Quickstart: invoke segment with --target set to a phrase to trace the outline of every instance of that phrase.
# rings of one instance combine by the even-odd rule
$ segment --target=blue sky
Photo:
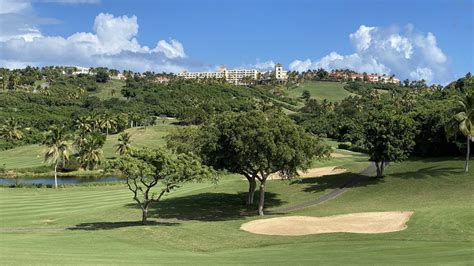
[[[0,36],[0,64],[7,66],[58,64],[103,64],[118,68],[128,68],[139,71],[147,70],[162,71],[199,70],[212,69],[221,64],[225,64],[231,67],[255,67],[264,68],[278,62],[291,69],[302,70],[320,67],[329,68],[347,67],[366,72],[389,72],[401,77],[413,79],[424,78],[431,82],[446,82],[474,70],[473,39],[474,33],[473,0],[417,1],[385,1],[381,0],[361,1],[338,0],[334,1],[274,1],[264,0],[184,1],[66,0],[26,1],[0,0],[0,31],[8,32],[7,37]],[[27,33],[8,28],[4,22],[10,22],[11,27],[28,28]],[[4,7],[13,3],[25,5],[16,9]],[[56,41],[61,48],[56,51],[50,48]],[[20,43],[15,37],[25,36],[26,43]],[[96,31],[94,25],[104,29],[102,35]],[[44,50],[43,56],[34,55]],[[47,58],[49,51],[54,60]],[[73,41],[67,39],[74,35]],[[123,38],[115,36],[121,34]]]

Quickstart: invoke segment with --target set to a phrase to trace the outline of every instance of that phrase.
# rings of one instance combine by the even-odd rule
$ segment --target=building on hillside
[[[184,71],[177,74],[177,76],[186,79],[225,79],[229,83],[236,85],[248,85],[251,81],[255,81],[259,79],[259,74],[269,73],[267,72],[261,72],[255,69],[227,69],[226,67],[222,66],[218,71],[214,72],[190,72]],[[286,71],[284,71],[281,64],[277,64],[275,67],[275,79],[280,80],[287,80],[288,76]]]
[[[124,74],[120,73],[116,74],[118,75],[110,75],[110,79],[119,80],[125,80],[126,78]]]
[[[157,76],[156,78],[156,82],[161,84],[166,83],[168,83],[170,80],[170,78],[166,76]]]
[[[275,65],[275,78],[278,80],[286,80],[288,79],[288,75],[286,70],[285,72],[282,65],[278,63],[278,64]]]
[[[91,74],[89,68],[77,66],[66,66],[62,72],[62,74],[67,75],[72,75],[87,74],[85,75]]]

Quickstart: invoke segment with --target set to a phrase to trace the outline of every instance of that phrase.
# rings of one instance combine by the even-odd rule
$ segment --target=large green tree
[[[152,204],[160,201],[164,195],[179,187],[187,182],[197,182],[217,178],[212,169],[201,164],[200,160],[193,156],[184,154],[176,155],[168,152],[162,149],[151,149],[143,148],[132,152],[123,156],[116,160],[111,162],[111,167],[123,173],[126,177],[127,185],[129,189],[133,194],[133,198],[141,208],[142,212],[142,222],[144,225],[147,221],[149,209]]]
[[[225,113],[214,118],[202,128],[202,144],[200,152],[204,162],[218,169],[225,169],[232,172],[242,174],[249,181],[249,188],[247,204],[253,204],[254,194],[258,180],[260,184],[260,194],[258,211],[259,215],[263,215],[265,188],[267,177],[274,173],[280,173],[284,178],[296,177],[298,169],[307,170],[313,158],[329,154],[329,148],[321,143],[318,139],[306,133],[301,127],[296,125],[283,112],[272,110],[267,112],[255,111],[236,113]]]
[[[51,126],[45,137],[43,144],[47,146],[47,149],[44,156],[44,160],[54,165],[54,172],[55,188],[58,188],[57,175],[58,168],[59,166],[63,167],[69,160],[72,153],[71,145],[68,142],[68,136],[66,130],[64,126]]]
[[[392,162],[401,161],[407,158],[415,144],[414,139],[415,137],[416,127],[413,119],[406,115],[397,114],[389,110],[380,110],[382,111],[372,113],[365,125],[365,134],[364,139],[370,159],[369,160],[375,163],[377,170],[377,177],[383,177],[384,168],[388,162]]]

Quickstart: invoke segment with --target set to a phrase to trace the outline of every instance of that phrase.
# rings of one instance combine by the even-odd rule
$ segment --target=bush
[[[343,149],[350,150],[351,146],[351,144],[349,143],[342,143],[338,144],[338,149]]]

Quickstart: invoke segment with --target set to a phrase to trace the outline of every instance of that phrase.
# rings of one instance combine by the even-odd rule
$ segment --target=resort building
[[[224,79],[228,82],[235,85],[247,85],[251,80],[255,81],[259,79],[259,74],[263,74],[265,72],[261,72],[255,69],[228,69],[225,67],[220,67],[219,71],[213,72],[190,72],[184,71],[177,74],[177,76],[186,79]],[[278,80],[287,80],[287,71],[284,71],[281,64],[277,64],[275,67],[275,78]]]
[[[283,66],[279,63],[275,65],[275,78],[278,80],[287,80],[288,76],[287,73],[288,72],[283,70]]]

